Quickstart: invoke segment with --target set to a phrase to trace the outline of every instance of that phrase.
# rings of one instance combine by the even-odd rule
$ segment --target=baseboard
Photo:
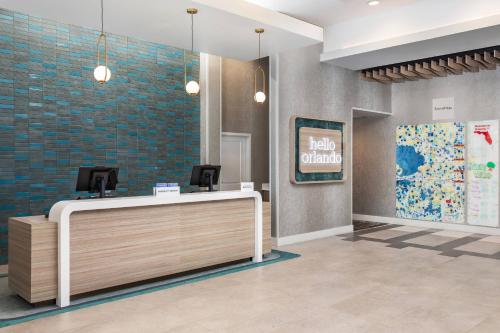
[[[282,237],[277,237],[277,245],[280,246],[288,245],[307,241],[329,237],[346,233],[353,232],[353,225],[348,225],[346,226],[337,227],[328,229],[312,232],[294,235]]]
[[[425,221],[399,218],[378,216],[357,214],[353,214],[353,220],[384,223],[400,225],[411,226],[426,228],[434,228],[446,230],[460,231],[464,232],[473,233],[477,233],[489,235],[500,235],[500,228],[482,226],[478,226],[462,224],[457,224]]]

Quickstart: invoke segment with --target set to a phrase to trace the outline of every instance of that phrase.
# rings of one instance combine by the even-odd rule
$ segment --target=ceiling
[[[240,0],[114,0],[104,0],[105,13],[104,22],[106,32],[132,37],[148,41],[189,49],[191,45],[190,38],[190,18],[185,9],[191,7],[199,8],[199,12],[195,17],[195,50],[216,55],[243,60],[252,60],[257,58],[257,47],[258,39],[254,29],[262,26],[266,31],[262,37],[262,56],[273,54],[322,42],[323,38],[323,30],[318,27],[298,20],[277,12]],[[0,0],[0,7],[65,23],[96,29],[100,29],[100,0]]]
[[[482,28],[455,34],[452,34],[441,37],[422,40],[389,47],[380,47],[374,50],[351,54],[346,56],[339,56],[331,59],[327,53],[322,54],[321,61],[328,61],[338,66],[354,70],[358,70],[422,59],[461,52],[466,51],[500,45],[500,25],[490,27]]]
[[[380,4],[376,6],[367,6],[368,0],[245,0],[272,10],[277,11],[321,27],[326,27],[340,22],[365,16],[377,14],[381,12],[388,11],[397,7],[414,3],[420,0],[381,0]]]
[[[324,48],[321,57],[321,61],[327,61],[342,67],[356,70],[421,59],[441,55],[500,45],[500,0],[420,0],[415,3],[393,9],[389,12],[382,12],[378,14],[342,22],[325,29]]]

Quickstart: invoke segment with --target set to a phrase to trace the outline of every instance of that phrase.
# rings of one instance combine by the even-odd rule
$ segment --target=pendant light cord
[[[191,16],[191,52],[194,53],[194,18],[192,13]]]
[[[261,65],[261,55],[260,57],[261,51],[261,33],[259,33],[258,36],[259,37],[258,40],[258,64],[260,68]]]
[[[104,15],[104,11],[103,0],[101,0],[101,34],[104,34],[104,18],[103,20]]]
[[[107,40],[104,31],[104,6],[103,1],[105,0],[101,0],[101,32],[97,40],[97,66],[99,67],[101,64],[101,59],[100,47],[102,41],[104,44],[104,65],[106,68],[104,76],[104,81],[105,83],[108,79],[109,81],[108,74],[108,66],[107,45]]]

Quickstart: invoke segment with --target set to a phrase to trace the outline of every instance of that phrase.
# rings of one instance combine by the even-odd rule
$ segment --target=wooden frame
[[[290,129],[289,137],[290,159],[289,168],[290,182],[294,184],[307,184],[330,183],[336,183],[345,182],[347,178],[346,171],[347,171],[346,167],[345,158],[349,149],[347,133],[347,123],[344,121],[328,120],[304,116],[291,116],[289,124],[289,131]],[[341,171],[335,174],[341,174],[340,179],[304,180],[298,180],[296,176],[297,175],[297,163],[296,156],[297,152],[296,129],[296,123],[297,119],[302,119],[308,121],[312,121],[330,123],[335,123],[341,126],[342,136],[341,135],[342,143],[342,164]],[[314,175],[320,173],[308,173],[308,175]],[[321,129],[325,127],[317,127]],[[299,170],[298,174],[301,174]]]

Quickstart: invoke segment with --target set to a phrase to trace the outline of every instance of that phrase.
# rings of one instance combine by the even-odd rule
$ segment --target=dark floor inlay
[[[473,252],[469,250],[459,249],[458,248],[463,246],[480,240],[489,236],[482,234],[471,234],[464,237],[457,238],[435,246],[412,243],[411,240],[422,236],[433,234],[443,229],[439,229],[429,228],[414,232],[409,232],[400,236],[384,239],[370,237],[370,234],[385,230],[401,227],[400,225],[382,224],[378,226],[373,226],[366,229],[356,230],[353,232],[339,236],[344,240],[354,242],[363,240],[373,242],[383,243],[387,244],[387,247],[398,249],[410,247],[440,252],[439,255],[451,257],[458,257],[464,255],[500,260],[500,251],[493,254],[482,253],[478,252]],[[357,222],[364,222],[362,221],[353,221],[353,224]]]
[[[370,222],[366,221],[355,221],[357,220],[353,221],[353,229],[354,231],[358,231],[382,226],[387,225],[386,223]]]

